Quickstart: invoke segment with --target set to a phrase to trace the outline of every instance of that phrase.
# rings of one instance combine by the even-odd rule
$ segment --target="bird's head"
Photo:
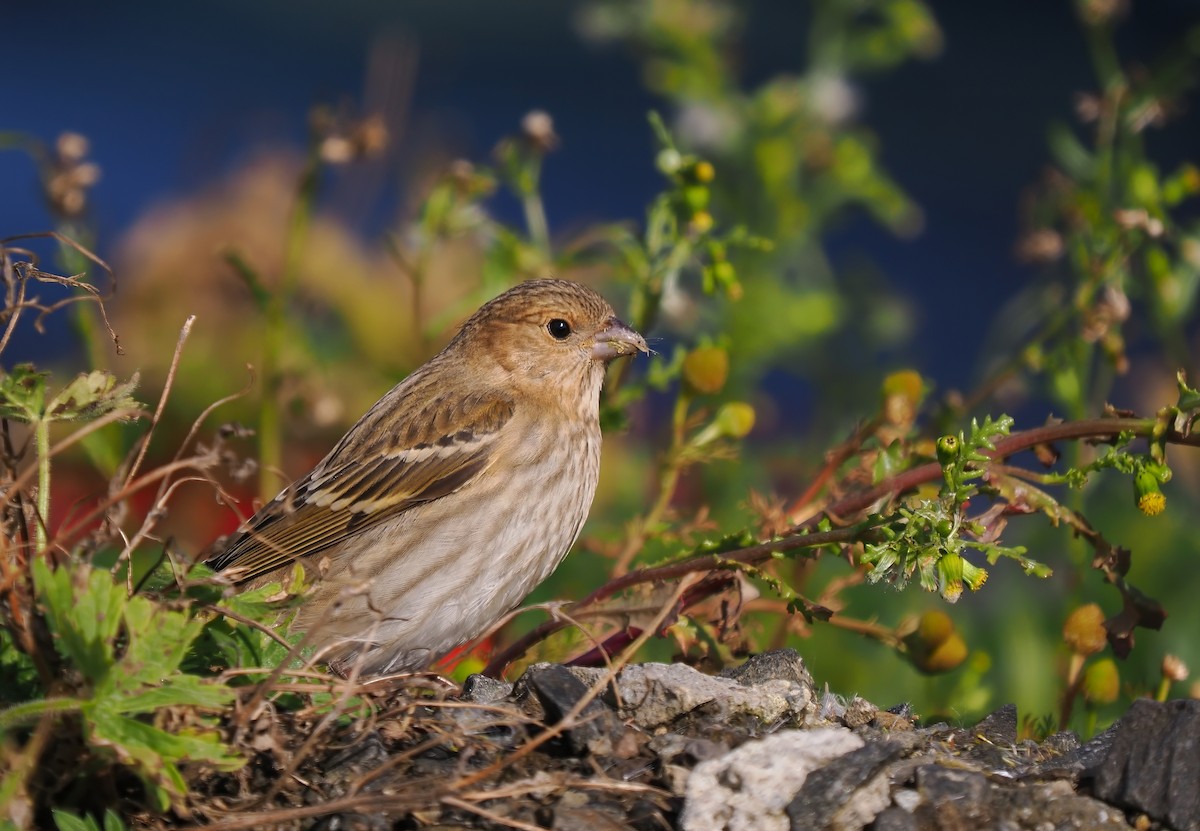
[[[493,361],[510,374],[512,384],[532,384],[543,390],[554,384],[583,383],[593,401],[603,377],[604,367],[615,358],[649,350],[643,337],[616,317],[614,310],[602,296],[584,285],[562,280],[535,280],[522,283],[484,305],[463,326],[451,347],[467,354]]]

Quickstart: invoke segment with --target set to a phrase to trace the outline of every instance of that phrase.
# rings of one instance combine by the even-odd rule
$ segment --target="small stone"
[[[922,797],[922,804],[914,814],[920,827],[961,829],[993,827],[993,818],[990,811],[988,778],[983,774],[974,770],[954,769],[930,764],[921,766],[916,772],[917,789]]]
[[[852,729],[866,725],[875,719],[879,711],[874,705],[855,695],[846,706],[842,720],[845,725]]]
[[[1077,782],[1085,773],[1098,767],[1106,757],[1116,735],[1116,724],[1084,743],[1080,743],[1078,736],[1072,732],[1066,731],[1051,735],[1041,745],[1044,754],[1050,755],[1020,773],[1023,778],[1050,779],[1059,778]]]
[[[731,678],[746,686],[753,686],[769,681],[783,680],[811,688],[815,686],[812,677],[799,653],[792,649],[786,648],[769,651],[752,656],[739,666],[723,670],[719,676]]]
[[[557,724],[573,711],[589,692],[589,687],[566,668],[556,663],[529,668],[525,676],[525,682],[541,703],[548,725]],[[613,745],[620,738],[623,728],[616,715],[597,698],[587,703],[577,717],[577,723],[563,732],[574,752],[611,753]]]
[[[809,730],[786,730],[746,743],[722,757],[698,764],[688,779],[680,827],[685,831],[786,831],[789,825],[784,811],[808,776],[830,760],[863,746],[863,739],[843,728],[820,728]]]
[[[1016,704],[1007,704],[987,716],[977,724],[971,732],[977,738],[982,738],[993,744],[1000,745],[1013,745],[1017,742],[1018,712]]]
[[[681,717],[699,711],[718,720],[727,722],[738,717],[747,717],[763,725],[770,725],[782,721],[799,721],[812,705],[811,690],[794,682],[780,679],[770,680],[748,687],[730,678],[707,676],[686,665],[649,664],[626,666],[618,676],[617,684],[622,704],[622,715],[646,730],[671,724]]]
[[[914,725],[910,717],[907,717],[884,710],[879,710],[875,715],[871,722],[872,726],[884,731],[893,732],[908,732],[914,730]]]
[[[916,821],[912,814],[898,807],[893,806],[886,809],[878,815],[871,827],[872,831],[920,831]]]
[[[890,764],[929,744],[928,736],[910,732],[872,742],[838,757],[809,775],[787,808],[792,829],[859,828],[870,824],[890,803],[890,778],[886,772]]]
[[[508,683],[479,674],[472,674],[464,682],[462,692],[460,696],[461,700],[477,703],[494,703],[509,697],[513,691],[513,685]]]

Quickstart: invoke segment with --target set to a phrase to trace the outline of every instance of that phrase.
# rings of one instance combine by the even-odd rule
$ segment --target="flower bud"
[[[691,230],[697,234],[704,234],[711,230],[714,224],[713,217],[706,211],[702,210],[695,213],[692,217],[689,224]]]
[[[713,423],[719,425],[724,435],[732,438],[739,439],[744,437],[753,429],[756,419],[756,415],[752,406],[743,402],[729,402],[722,406]]]
[[[960,665],[967,657],[968,649],[961,635],[956,631],[952,620],[945,612],[938,610],[931,610],[921,616],[916,630],[904,639],[910,661],[920,671],[931,674],[950,671]]]
[[[890,424],[908,426],[913,422],[924,395],[924,384],[920,374],[912,370],[903,370],[890,374],[885,378],[882,386],[884,414]]]
[[[1097,604],[1092,603],[1078,607],[1068,616],[1063,629],[1063,641],[1077,654],[1087,656],[1103,650],[1107,642],[1107,635],[1104,626],[1104,613]]]
[[[961,453],[961,444],[958,438],[953,435],[944,435],[937,440],[936,449],[938,461],[941,465],[946,466],[956,462]]]
[[[1173,682],[1181,682],[1187,680],[1189,673],[1188,667],[1181,659],[1174,655],[1170,654],[1165,654],[1162,660],[1161,669],[1163,677]]]
[[[729,261],[720,261],[712,264],[711,268],[713,278],[716,284],[723,286],[730,286],[736,283],[737,275],[734,267]]]
[[[703,211],[706,209],[709,203],[711,194],[709,188],[703,185],[690,185],[682,188],[682,197],[684,202],[693,213]]]
[[[1142,513],[1151,517],[1160,514],[1165,508],[1166,499],[1159,486],[1159,479],[1152,470],[1142,469],[1135,475],[1134,484],[1135,497],[1137,506]]]
[[[691,441],[692,446],[700,447],[722,438],[741,439],[752,430],[755,422],[755,413],[752,406],[743,402],[728,402],[721,407],[712,421],[694,435]]]
[[[1089,703],[1102,705],[1111,703],[1117,699],[1120,691],[1120,680],[1118,668],[1112,658],[1104,658],[1091,664],[1085,672],[1082,687],[1083,696]]]
[[[678,171],[682,163],[682,156],[678,151],[672,148],[665,148],[657,154],[655,162],[659,171],[665,175],[672,175]]]
[[[559,140],[554,128],[552,117],[543,110],[532,110],[521,119],[520,127],[522,136],[531,148],[540,153],[544,154],[556,148]]]
[[[719,392],[725,385],[729,370],[729,360],[727,351],[719,347],[700,347],[690,352],[684,360],[682,370],[684,381],[695,393],[712,394]]]
[[[955,603],[961,595],[964,584],[973,591],[978,590],[987,580],[987,570],[974,565],[955,552],[942,557],[937,563],[939,590],[943,598],[950,603]]]

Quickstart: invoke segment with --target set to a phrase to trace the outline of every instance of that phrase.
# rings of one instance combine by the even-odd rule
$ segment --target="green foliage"
[[[47,400],[46,380],[49,374],[37,370],[30,364],[19,364],[9,373],[0,378],[0,417],[11,418],[31,424],[56,421],[89,420],[111,413],[133,413],[140,405],[131,395],[139,382],[136,373],[130,381],[121,383],[110,373],[100,370],[81,374]]]
[[[127,827],[117,814],[110,810],[105,811],[102,824],[97,822],[94,816],[89,815],[82,817],[65,810],[54,810],[53,814],[56,827],[59,831],[124,831]]]
[[[708,186],[712,215],[734,217],[773,245],[728,252],[742,287],[740,302],[718,309],[710,323],[714,330],[737,333],[741,374],[747,380],[782,354],[808,354],[845,331],[863,348],[887,344],[907,325],[883,327],[869,315],[851,314],[851,299],[822,248],[821,239],[847,212],[862,209],[895,232],[910,233],[920,226],[920,211],[883,168],[877,137],[855,120],[857,105],[853,79],[939,52],[941,36],[928,5],[914,0],[820,1],[809,4],[810,19],[797,70],[778,74],[749,90],[739,86],[737,58],[744,11],[733,3],[656,0],[640,3],[607,0],[588,5],[580,27],[588,38],[625,43],[640,57],[646,82],[676,109],[676,130],[697,143],[717,174]],[[687,169],[688,155],[672,146],[659,153],[659,169]],[[854,390],[834,384],[829,393],[842,399]],[[820,373],[821,361],[805,368]],[[718,279],[715,265],[705,279]],[[766,318],[777,322],[772,326],[758,325]]]
[[[211,723],[193,714],[169,732],[138,717],[181,706],[193,711],[213,711],[228,706],[234,693],[226,687],[177,670],[205,624],[184,610],[171,610],[142,596],[129,597],[107,572],[80,565],[52,570],[42,558],[33,563],[32,572],[37,599],[43,604],[51,637],[69,669],[83,676],[77,696],[31,701],[0,712],[0,727],[8,728],[48,713],[78,712],[88,745],[135,769],[159,811],[185,796],[188,787],[178,767],[182,763],[202,763],[224,770],[233,770],[245,762],[226,748]]]

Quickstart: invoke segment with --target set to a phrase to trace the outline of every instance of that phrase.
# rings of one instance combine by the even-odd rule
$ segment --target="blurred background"
[[[1098,413],[1106,401],[1146,413],[1173,401],[1175,369],[1195,364],[1197,327],[1193,301],[1200,251],[1195,206],[1169,196],[1200,148],[1200,123],[1192,82],[1200,49],[1200,4],[1179,0],[975,4],[910,0],[678,0],[490,3],[455,0],[211,3],[9,3],[6,12],[8,60],[0,84],[7,114],[0,164],[0,233],[68,232],[113,266],[119,288],[111,311],[125,354],[115,356],[93,329],[66,314],[21,329],[3,358],[76,371],[93,361],[123,376],[142,370],[142,400],[156,401],[183,318],[198,315],[167,415],[178,436],[209,402],[242,389],[262,354],[263,318],[254,293],[291,279],[288,310],[306,334],[278,353],[286,453],[276,461],[285,476],[301,475],[375,398],[444,343],[455,322],[510,281],[551,271],[598,284],[620,305],[631,289],[612,258],[574,256],[619,223],[635,229],[664,185],[662,155],[646,113],[660,111],[680,150],[712,161],[711,218],[773,241],[772,250],[731,250],[740,300],[714,305],[691,278],[668,291],[653,337],[664,356],[707,335],[729,351],[731,374],[718,397],[751,401],[758,417],[738,464],[718,459],[683,478],[677,500],[680,518],[706,506],[722,530],[758,526],[750,493],[793,500],[820,466],[825,451],[878,408],[882,380],[895,370],[916,369],[938,399],[959,390],[982,412],[1011,412],[1022,426]],[[1012,530],[1057,576],[1039,583],[1001,562],[984,590],[952,607],[916,588],[854,585],[839,596],[847,614],[892,626],[930,607],[947,609],[971,653],[952,673],[926,677],[891,650],[846,631],[818,626],[793,639],[820,681],[883,705],[913,699],[921,710],[967,717],[1011,700],[1034,716],[1053,711],[1066,655],[1058,634],[1068,610],[1089,599],[1115,612],[1120,600],[1083,566],[1089,555],[1066,534],[1033,517]],[[968,394],[1027,345],[1045,310],[1071,302],[1076,220],[1090,203],[1063,195],[1102,195],[1168,224],[1165,272],[1152,254],[1124,277],[1108,311],[1133,303],[1115,342],[1109,320],[1084,368],[1029,360],[976,401]],[[1197,465],[1180,457],[1167,514],[1150,520],[1135,510],[1126,479],[1096,487],[1085,496],[1105,535],[1135,550],[1131,581],[1162,601],[1171,615],[1162,633],[1144,633],[1120,676],[1129,694],[1156,687],[1164,653],[1200,667],[1194,583]],[[586,534],[600,551],[654,498],[656,449],[663,448],[670,397],[652,395],[632,407],[630,429],[607,443],[604,484]],[[521,185],[505,180],[505,137],[539,138],[536,112],[552,118],[535,172],[549,246],[540,244]],[[173,531],[194,551],[237,521],[201,493],[172,513]],[[538,598],[579,597],[601,582],[609,564],[592,550],[572,557]],[[1104,141],[1105,104],[1117,76],[1133,90],[1119,105],[1149,101]],[[63,512],[103,485],[102,467],[55,491]],[[805,579],[811,597],[850,568],[830,558]],[[449,180],[457,201],[434,229],[427,199]],[[214,417],[255,423],[257,392]],[[301,248],[291,249],[298,199],[311,205]],[[749,624],[751,642],[766,644],[775,623]],[[39,241],[48,267],[69,255]],[[528,238],[507,244],[508,227]]]

